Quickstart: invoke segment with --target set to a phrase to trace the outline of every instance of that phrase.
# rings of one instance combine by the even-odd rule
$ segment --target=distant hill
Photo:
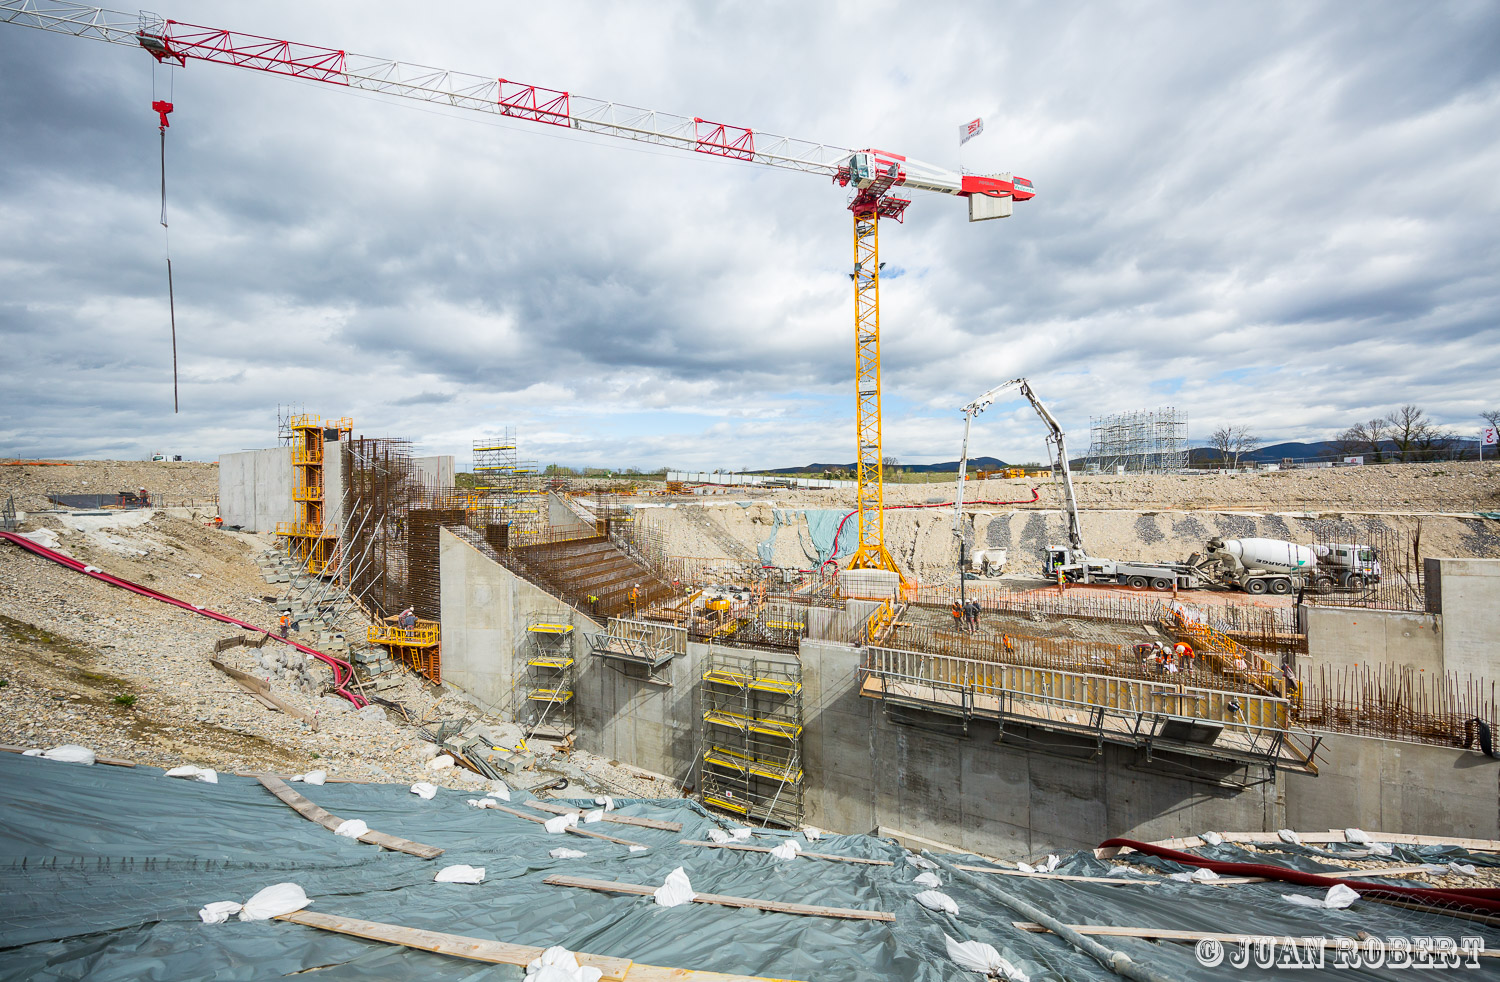
[[[851,462],[840,464],[815,463],[799,467],[790,467],[759,471],[755,473],[782,474],[798,474],[809,473],[818,474],[834,470],[854,471],[858,464]],[[918,473],[927,473],[958,472],[958,460],[949,462],[926,464],[895,464],[896,469]],[[970,470],[980,469],[987,470],[1004,468],[1010,465],[996,457],[970,457],[968,465]]]

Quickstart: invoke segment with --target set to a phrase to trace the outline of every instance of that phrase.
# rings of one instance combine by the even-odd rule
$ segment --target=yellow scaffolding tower
[[[325,438],[331,430],[343,437],[352,431],[352,418],[326,419],[310,414],[299,414],[291,417],[293,478],[292,497],[295,504],[295,521],[277,524],[276,534],[287,538],[289,552],[309,573],[318,575],[337,565],[334,558],[338,547],[336,530],[325,526],[325,491],[324,480]]]

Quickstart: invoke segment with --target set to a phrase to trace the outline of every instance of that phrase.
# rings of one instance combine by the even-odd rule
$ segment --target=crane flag
[[[977,118],[969,122],[960,126],[960,147],[969,140],[979,135],[983,132],[983,122],[982,118]]]

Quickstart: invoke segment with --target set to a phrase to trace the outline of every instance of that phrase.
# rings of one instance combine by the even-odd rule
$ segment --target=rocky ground
[[[1241,475],[1080,477],[1076,485],[1089,553],[1121,559],[1185,560],[1211,537],[1269,537],[1304,542],[1355,539],[1406,554],[1417,537],[1422,556],[1500,558],[1500,522],[1477,515],[1476,510],[1500,511],[1500,464],[1471,462],[1276,472]],[[758,564],[757,544],[768,543],[773,563],[801,569],[816,564],[817,552],[807,513],[836,522],[853,507],[852,491],[760,491],[693,498],[644,498],[636,504],[639,521],[662,535],[669,555]],[[1060,491],[1051,481],[973,481],[966,489],[966,530],[972,548],[1006,548],[1012,575],[1035,576],[1043,547],[1066,539]],[[953,581],[956,550],[952,530],[953,484],[887,485],[886,505],[950,504],[946,507],[890,509],[885,515],[886,541],[896,558],[926,584]],[[839,539],[843,546],[858,534],[851,518]],[[1033,485],[1040,494],[1036,504],[990,504],[1029,499]]]
[[[103,583],[6,544],[0,553],[0,744],[44,748],[74,742],[105,756],[163,767],[192,764],[230,771],[270,771],[289,775],[323,768],[332,779],[413,782],[421,780],[452,787],[483,788],[484,780],[460,767],[435,772],[426,765],[440,751],[429,740],[439,726],[485,721],[472,705],[401,668],[368,682],[367,691],[391,703],[359,710],[330,691],[331,673],[325,666],[273,641],[260,649],[233,647],[218,655],[225,664],[271,682],[273,694],[316,721],[315,727],[263,706],[208,662],[218,640],[246,632]],[[272,630],[288,584],[268,584],[256,562],[271,545],[268,539],[209,528],[203,521],[135,510],[103,516],[33,514],[24,527],[52,529],[65,552],[115,575]],[[592,755],[534,744],[535,761],[510,781],[522,788],[565,775],[584,792],[665,798],[677,792],[670,782]],[[332,628],[363,637],[363,621],[348,615]],[[499,720],[488,720],[493,731],[508,732]]]
[[[145,487],[154,497],[161,496],[169,506],[212,506],[218,493],[218,463],[127,461],[53,461],[0,464],[0,503],[13,494],[16,509],[23,511],[43,510],[52,507],[46,496],[50,494],[108,494]]]

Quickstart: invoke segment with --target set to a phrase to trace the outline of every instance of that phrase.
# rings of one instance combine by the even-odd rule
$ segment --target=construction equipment
[[[1377,551],[1368,545],[1345,543],[1305,546],[1282,540],[1262,538],[1228,539],[1215,538],[1208,541],[1205,555],[1189,557],[1188,563],[1218,585],[1236,588],[1252,594],[1286,594],[1309,587],[1324,594],[1337,590],[1356,591],[1380,582],[1382,573]]]
[[[647,110],[503,78],[448,71],[316,46],[184,23],[143,12],[136,15],[60,0],[0,0],[0,21],[143,49],[158,62],[185,67],[190,59],[234,66],[367,92],[378,93],[745,162],[825,176],[853,192],[848,204],[853,219],[856,356],[859,543],[849,567],[886,569],[905,577],[884,544],[881,396],[878,227],[882,218],[901,220],[910,201],[896,192],[907,188],[967,198],[970,222],[1010,217],[1013,203],[1034,197],[1031,181],[1004,173],[985,175],[964,174],[878,149],[853,150],[773,135],[720,122]]]

